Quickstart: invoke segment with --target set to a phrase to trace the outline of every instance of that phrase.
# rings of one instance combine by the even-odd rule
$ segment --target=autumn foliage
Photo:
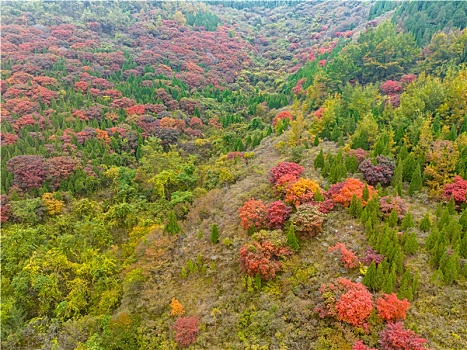
[[[406,312],[409,308],[410,304],[406,299],[400,301],[394,293],[392,294],[384,294],[383,297],[377,299],[376,302],[378,313],[379,316],[386,321],[393,322],[406,319]]]
[[[397,196],[393,197],[389,196],[383,196],[385,197],[381,197],[379,202],[380,204],[380,210],[384,215],[389,216],[394,209],[397,212],[399,219],[403,219],[407,213],[408,209],[408,205],[406,203],[401,197]]]
[[[459,176],[455,176],[452,183],[446,184],[443,189],[443,195],[447,202],[453,197],[457,206],[459,206],[467,201],[467,180],[465,180]]]
[[[267,211],[268,211],[267,215],[269,227],[273,229],[277,229],[281,228],[289,217],[291,212],[291,208],[286,205],[281,201],[275,201],[269,205]]]
[[[290,121],[292,121],[292,117],[293,119],[291,112],[287,111],[284,111],[280,112],[275,116],[273,120],[272,125],[275,126],[279,120],[287,119]]]
[[[240,250],[240,256],[241,270],[251,276],[255,276],[259,274],[262,280],[267,281],[274,278],[277,272],[281,271],[282,267],[281,260],[284,258],[292,255],[292,251],[287,247],[279,247],[268,241],[263,241],[261,242],[255,241],[250,244],[244,245]]]
[[[280,163],[270,170],[270,181],[274,184],[276,184],[281,177],[285,175],[291,175],[296,178],[297,178],[303,173],[304,169],[303,167],[295,163],[291,162],[282,162]]]
[[[346,207],[349,206],[353,195],[356,195],[357,199],[361,199],[364,206],[367,202],[363,198],[363,193],[365,186],[363,182],[357,179],[353,178],[347,178],[342,186],[337,192],[332,194],[332,198],[335,202],[340,203]],[[377,195],[377,192],[372,186],[368,185],[369,199],[370,199]],[[333,188],[331,186],[330,190]]]
[[[345,268],[354,268],[358,267],[358,262],[359,262],[358,258],[352,251],[348,250],[344,243],[337,242],[334,246],[328,248],[328,251],[331,252],[339,251],[341,255],[341,261],[343,264]]]
[[[191,316],[185,317],[179,317],[176,322],[174,326],[175,332],[176,332],[175,339],[179,347],[187,347],[192,344],[196,341],[196,337],[199,332],[199,318]]]
[[[286,189],[286,193],[285,197],[286,201],[292,204],[296,207],[304,203],[313,201],[314,198],[317,192],[321,190],[317,182],[313,180],[307,179],[298,179],[297,181],[289,185]]]
[[[244,203],[243,207],[239,209],[241,222],[242,227],[247,230],[255,230],[268,227],[268,209],[266,205],[260,200],[256,200],[253,198]]]
[[[381,332],[380,337],[380,343],[383,350],[425,350],[424,344],[426,343],[426,339],[420,337],[415,334],[412,330],[408,330],[404,328],[402,322],[398,322],[394,323],[388,323],[385,329]]]
[[[344,278],[338,278],[336,283],[331,283],[322,285],[319,290],[321,294],[322,302],[315,309],[321,318],[326,317],[333,317],[357,327],[368,327],[366,323],[373,309],[373,299],[371,294],[364,285],[360,283],[356,283]]]
[[[171,309],[170,314],[173,316],[182,316],[185,312],[183,305],[175,298],[172,298],[170,305]]]
[[[298,207],[296,213],[292,214],[291,220],[295,227],[296,232],[306,235],[311,236],[315,236],[322,232],[323,228],[322,226],[327,216],[320,211],[319,212],[319,207],[314,205],[308,204],[303,204]]]

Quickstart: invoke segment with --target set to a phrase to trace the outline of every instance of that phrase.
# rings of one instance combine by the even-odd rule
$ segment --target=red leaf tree
[[[267,240],[260,242],[255,241],[249,244],[244,245],[240,250],[240,258],[241,270],[251,276],[256,276],[258,273],[262,280],[267,281],[274,278],[277,272],[282,270],[281,260],[293,254],[291,250],[287,247],[282,247],[274,244]]]
[[[332,195],[332,199],[337,203],[340,203],[347,207],[349,206],[353,195],[356,195],[357,199],[361,199],[363,204],[366,205],[366,201],[363,200],[363,193],[365,186],[363,182],[357,179],[353,178],[349,178],[342,184],[335,184],[329,189],[328,194]],[[372,186],[368,185],[369,199],[370,199],[377,195],[377,192]]]
[[[8,161],[6,170],[14,175],[12,184],[18,186],[25,191],[33,188],[40,188],[46,179],[48,173],[47,164],[41,156],[21,155],[13,158]]]
[[[303,167],[295,163],[291,162],[281,162],[271,169],[269,174],[270,180],[271,183],[276,184],[281,177],[285,175],[291,175],[296,177],[294,178],[297,178],[303,173],[304,169]]]
[[[364,344],[361,340],[359,340],[352,346],[352,350],[378,350],[375,348],[370,348]]]
[[[267,216],[269,223],[269,227],[273,229],[281,229],[285,222],[289,217],[291,212],[291,208],[286,205],[281,201],[275,201],[269,205],[268,210]]]
[[[452,183],[445,185],[443,189],[443,195],[447,202],[453,197],[457,206],[459,206],[463,203],[467,201],[467,180],[465,180],[459,176],[455,176]]]
[[[292,121],[293,118],[291,112],[289,111],[281,111],[275,116],[273,120],[272,125],[275,126],[279,120],[287,119],[290,121]]]
[[[414,331],[405,329],[401,321],[394,323],[387,323],[385,330],[382,331],[380,335],[380,344],[383,350],[425,350],[424,344],[426,343],[426,339],[417,336]]]
[[[358,260],[358,258],[352,251],[348,250],[344,243],[338,242],[333,247],[329,247],[327,251],[332,252],[339,251],[341,255],[341,261],[343,264],[345,268],[354,268],[358,267],[359,258]]]
[[[263,201],[252,198],[244,203],[243,207],[239,209],[240,214],[241,224],[243,228],[249,231],[254,231],[268,226],[268,209],[266,205]]]
[[[398,213],[399,219],[403,219],[407,213],[408,209],[408,205],[406,203],[401,197],[397,196],[393,197],[390,196],[380,197],[380,208],[381,212],[387,216],[389,216],[394,209]]]
[[[383,297],[377,299],[376,303],[379,316],[386,321],[395,322],[395,321],[404,320],[406,317],[406,312],[410,307],[410,303],[406,300],[408,299],[400,300],[397,298],[396,294],[392,293],[393,294],[384,294]]]
[[[192,344],[196,341],[196,337],[199,332],[199,318],[191,316],[186,317],[179,317],[176,322],[174,326],[175,332],[176,332],[175,339],[179,347],[187,347]]]

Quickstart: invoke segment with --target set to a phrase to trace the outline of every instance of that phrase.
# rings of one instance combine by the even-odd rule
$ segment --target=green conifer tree
[[[345,157],[345,165],[348,172],[348,173],[353,174],[357,172],[359,164],[358,165],[358,160],[356,157],[356,156]]]
[[[450,216],[449,211],[448,209],[444,209],[442,212],[438,221],[437,224],[438,229],[441,230],[443,227],[448,225],[451,220]]]
[[[402,160],[399,156],[397,160],[397,165],[394,171],[393,176],[391,180],[391,184],[395,187],[399,182],[402,182],[403,176],[403,167]]]
[[[315,137],[313,144],[316,148],[318,146],[320,142],[319,140],[318,133]]]
[[[295,229],[293,225],[290,225],[290,226],[286,239],[287,239],[287,243],[286,244],[293,250],[297,252],[299,249],[299,242],[297,237],[295,233]]]
[[[319,153],[316,157],[314,161],[314,168],[317,169],[323,169],[324,165],[325,165],[325,161],[324,156],[322,148]]]
[[[451,197],[451,198],[447,204],[447,206],[446,207],[450,215],[452,215],[456,214],[456,209],[455,202],[453,197]]]
[[[409,269],[407,269],[402,276],[399,289],[397,293],[398,298],[402,301],[406,297],[409,301],[413,301],[412,275]]]
[[[165,226],[163,231],[164,233],[168,233],[169,235],[173,235],[177,234],[181,232],[181,229],[177,221],[177,219],[175,213],[172,211],[171,211],[168,216],[168,220]]]
[[[368,186],[366,183],[365,186],[363,190],[363,199],[364,201],[368,201],[369,199],[369,191]]]
[[[428,232],[429,231],[431,227],[431,223],[430,218],[428,213],[426,213],[420,223],[419,228],[420,230],[424,232]]]
[[[217,224],[213,224],[211,228],[211,232],[210,239],[212,243],[218,243],[219,241],[219,235],[220,237],[219,230]]]
[[[405,240],[404,247],[404,252],[409,255],[413,255],[414,254],[418,251],[419,247],[416,236],[415,232],[411,232],[413,233],[408,234]]]
[[[389,227],[393,228],[397,226],[399,220],[398,213],[395,209],[393,209],[387,220],[387,225],[388,223]]]
[[[377,291],[378,289],[377,276],[377,269],[375,261],[372,261],[368,268],[366,273],[362,281],[363,284],[369,289],[373,291]]]
[[[443,267],[439,266],[443,272],[444,280],[445,285],[450,285],[458,278],[460,262],[459,261],[459,256],[455,250],[454,252],[448,256],[446,262]]]
[[[414,157],[413,153],[410,153],[403,162],[403,181],[408,182],[410,182],[415,171],[417,164]]]
[[[420,166],[421,165],[417,164],[412,176],[411,181],[409,187],[409,193],[411,196],[418,192],[422,189],[422,180]]]
[[[414,224],[412,216],[410,212],[408,212],[402,221],[401,226],[401,230],[405,230],[404,231],[410,228],[413,228],[414,226]]]
[[[459,222],[462,226],[464,231],[467,231],[467,209],[466,209],[464,210],[463,210],[461,215],[459,219]]]

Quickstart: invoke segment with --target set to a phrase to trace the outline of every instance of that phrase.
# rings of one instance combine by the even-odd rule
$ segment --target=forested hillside
[[[1,20],[1,345],[6,349],[301,349],[403,350],[467,348],[467,6],[465,2],[309,2],[279,1],[134,2],[65,1],[3,2]]]

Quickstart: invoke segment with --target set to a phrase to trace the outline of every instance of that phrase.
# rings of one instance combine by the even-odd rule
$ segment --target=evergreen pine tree
[[[403,166],[401,157],[398,157],[397,161],[397,165],[394,171],[393,176],[391,180],[391,184],[395,187],[399,182],[402,182],[403,176]]]
[[[414,300],[413,299],[412,277],[412,275],[409,269],[407,269],[402,276],[399,289],[397,293],[398,298],[402,301],[405,297],[406,298],[410,301]]]
[[[437,224],[438,229],[441,230],[443,227],[448,225],[451,220],[449,212],[449,210],[445,209],[442,212],[438,221]]]
[[[408,182],[410,182],[414,173],[416,169],[417,163],[415,160],[413,153],[410,153],[406,158],[403,163],[403,181]]]
[[[395,191],[396,195],[400,196],[401,198],[402,194],[402,181],[400,181],[396,184]]]
[[[347,171],[351,174],[357,173],[359,164],[358,165],[358,160],[356,157],[356,156],[345,157],[345,164]]]
[[[396,279],[396,274],[394,269],[391,269],[391,273],[385,276],[383,283],[381,287],[381,288],[386,294],[390,294],[394,292],[394,288]]]
[[[318,190],[315,194],[314,199],[314,201],[319,202],[323,202],[325,199],[322,193]]]
[[[414,226],[414,224],[412,216],[410,212],[408,212],[402,221],[401,226],[401,230],[405,230],[404,231],[410,228],[413,228]]]
[[[171,211],[168,216],[168,221],[164,228],[163,232],[166,233],[170,234],[168,235],[173,235],[181,232],[181,229],[179,225],[178,224],[176,216],[174,212],[172,211]]]
[[[431,226],[430,218],[428,213],[426,213],[420,223],[419,228],[420,230],[424,232],[428,232],[430,230]]]
[[[318,133],[315,137],[313,145],[316,147],[318,146],[320,142],[319,140]]]
[[[377,291],[378,289],[377,276],[377,269],[375,261],[372,261],[368,268],[366,273],[362,281],[363,284],[369,289],[373,291]]]
[[[452,215],[456,214],[456,209],[455,202],[453,197],[451,197],[451,198],[447,204],[447,206],[446,207],[450,215]]]
[[[212,243],[218,243],[219,241],[219,230],[217,224],[213,224],[211,230],[211,232],[210,239]]]
[[[323,169],[324,165],[325,165],[325,161],[324,157],[323,150],[321,149],[319,154],[316,157],[314,161],[314,168],[317,169]]]
[[[367,208],[364,208],[360,217],[360,221],[362,224],[366,224],[366,223],[368,219],[368,212]]]
[[[394,209],[393,209],[387,220],[389,227],[394,228],[397,224],[399,219],[398,214],[398,212]]]
[[[419,192],[422,188],[422,180],[420,166],[421,165],[417,164],[413,173],[410,184],[409,189],[409,193],[411,196],[415,194],[415,192]]]
[[[461,240],[459,246],[459,253],[462,258],[467,259],[467,234],[465,233],[464,232],[464,236]]]
[[[287,246],[288,246],[295,251],[298,251],[299,249],[299,242],[297,237],[295,233],[295,229],[293,225],[291,225],[288,232],[286,239],[287,239]]]
[[[399,158],[400,156],[401,161],[403,161],[407,158],[408,154],[408,151],[406,143],[404,142],[400,149],[399,154]]]
[[[349,214],[354,217],[357,217],[357,198],[355,194],[353,194],[351,200],[348,210]]]
[[[466,231],[467,229],[467,209],[463,210],[461,215],[459,219],[459,223],[462,225],[464,231]]]
[[[447,257],[447,260],[443,267],[439,266],[443,272],[444,279],[444,283],[447,285],[451,285],[458,277],[459,271],[459,257],[456,251],[455,251]]]
[[[428,236],[425,242],[425,250],[427,251],[431,251],[431,250],[437,242],[439,238],[439,231],[437,227],[434,227],[430,234]]]
[[[363,199],[364,201],[368,201],[369,199],[369,191],[368,186],[366,183],[365,186],[363,190]]]
[[[404,247],[404,252],[409,255],[412,255],[417,252],[419,247],[418,244],[415,232],[409,233],[405,240]]]

